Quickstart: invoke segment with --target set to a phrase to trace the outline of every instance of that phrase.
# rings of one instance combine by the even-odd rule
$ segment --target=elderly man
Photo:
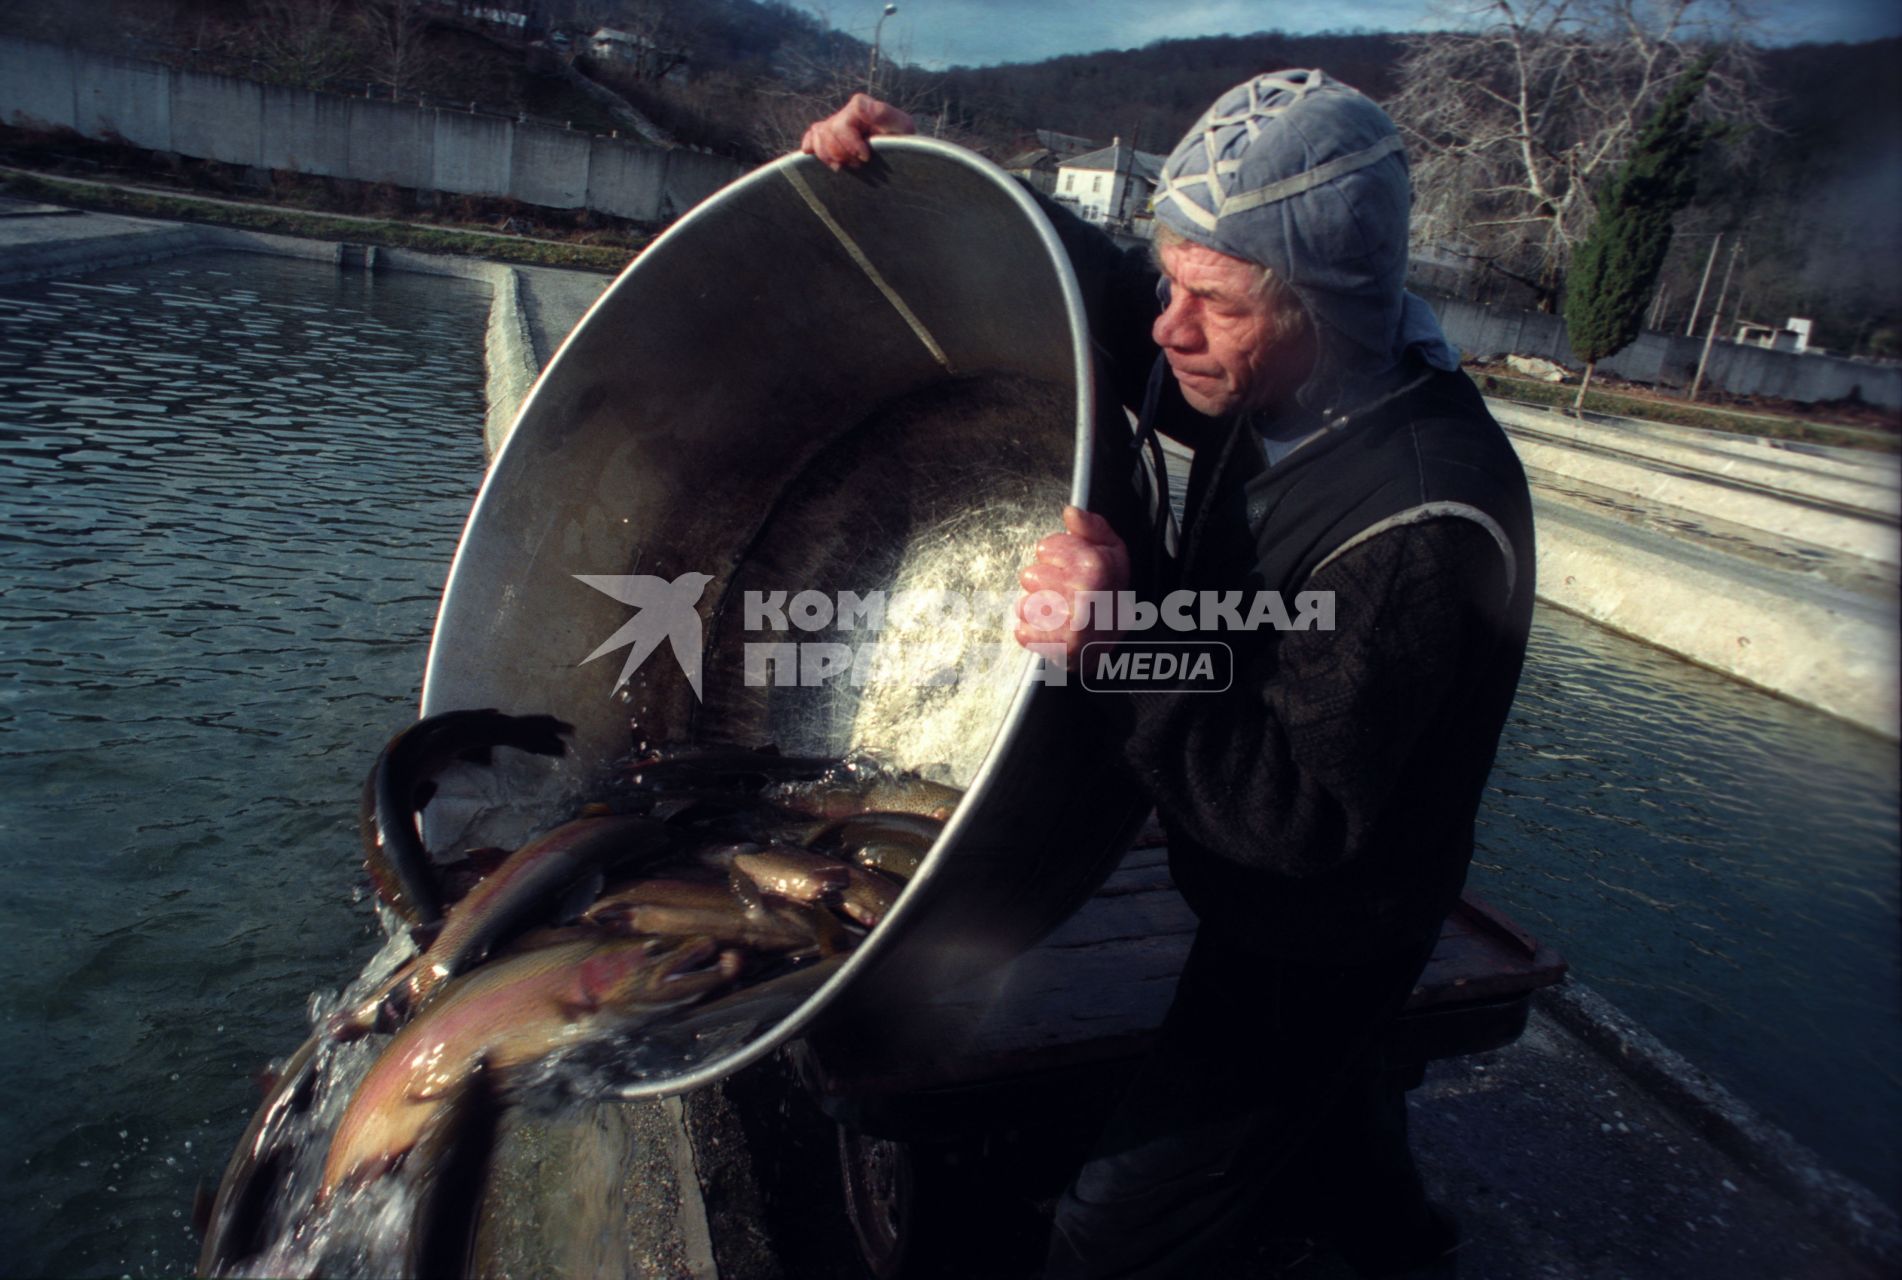
[[[1478,805],[1522,664],[1533,599],[1532,520],[1524,473],[1424,303],[1404,291],[1411,186],[1398,133],[1375,103],[1315,70],[1266,74],[1223,95],[1169,156],[1155,200],[1155,258],[1123,251],[1055,205],[1046,206],[1074,263],[1114,387],[1141,422],[1191,445],[1195,454],[1170,589],[1333,593],[1334,628],[1220,634],[1235,650],[1234,683],[1222,694],[1182,688],[1090,696],[1127,768],[1153,797],[1169,838],[1172,875],[1202,923],[1158,1041],[1092,1155],[1056,1208],[1049,1276],[1201,1276],[1229,1274],[1265,1234],[1324,1239],[1365,1275],[1389,1275],[1446,1263],[1459,1237],[1449,1214],[1427,1202],[1407,1147],[1403,1075],[1382,1059],[1383,1045],[1466,878]],[[1059,643],[1066,659],[1099,634],[1043,621],[1080,614],[1078,594],[1127,586],[1131,554],[1102,519],[1071,508],[1022,574],[1025,644]],[[910,131],[903,112],[861,96],[808,132],[804,148],[835,168],[867,162],[870,136]]]

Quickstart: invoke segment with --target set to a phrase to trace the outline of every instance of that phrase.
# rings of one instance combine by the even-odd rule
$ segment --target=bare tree
[[[1407,136],[1414,159],[1416,241],[1463,254],[1532,288],[1547,311],[1554,306],[1571,254],[1593,222],[1598,194],[1626,158],[1640,129],[1690,64],[1709,54],[1712,70],[1698,111],[1704,120],[1742,127],[1764,123],[1754,54],[1746,40],[1753,28],[1743,0],[1469,0],[1460,30],[1411,38],[1401,65],[1401,91],[1386,105]]]
[[[820,57],[797,54],[786,56],[784,74],[762,88],[758,114],[752,129],[753,140],[764,154],[775,155],[796,149],[808,125],[836,111],[856,93],[865,91],[868,47],[855,42],[833,47]],[[941,137],[978,150],[988,150],[981,139],[948,115],[943,78],[903,60],[881,55],[876,95],[914,116],[920,134]]]
[[[423,0],[364,0],[356,18],[372,77],[388,87],[391,100],[396,101],[402,93],[415,87],[427,23],[423,10]]]
[[[244,34],[250,54],[267,79],[317,89],[352,65],[353,53],[341,19],[339,0],[252,0],[252,21]]]

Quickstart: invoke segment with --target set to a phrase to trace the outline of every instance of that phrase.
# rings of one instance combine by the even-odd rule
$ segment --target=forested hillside
[[[874,72],[865,42],[827,28],[807,7],[753,0],[262,0],[0,0],[0,29],[309,87],[466,101],[606,131],[619,122],[577,89],[562,60],[610,87],[679,140],[759,163],[795,145],[803,125],[876,77],[878,92],[912,110],[924,127],[1002,159],[1043,128],[1165,153],[1217,93],[1259,71],[1288,66],[1319,67],[1388,104],[1404,127],[1427,128],[1412,112],[1406,58],[1428,37],[1379,34],[1256,34],[1188,39],[1033,63],[929,71],[884,58]],[[1725,315],[1776,324],[1793,315],[1813,316],[1827,347],[1902,357],[1902,318],[1893,283],[1902,272],[1902,77],[1902,40],[1760,49],[1735,85],[1729,131],[1706,153],[1696,201],[1679,219],[1655,320],[1682,328],[1715,236],[1725,237],[1713,294],[1737,251]],[[1553,304],[1578,227],[1572,225],[1531,267],[1477,244],[1489,263],[1471,286],[1490,296]],[[580,56],[590,31],[617,25],[657,52],[652,61],[633,66]],[[1423,211],[1445,206],[1436,190],[1421,133],[1413,142]],[[1436,246],[1459,242],[1475,217],[1455,206],[1453,220],[1422,231]],[[529,14],[534,27],[514,36],[475,16],[499,8]],[[1589,199],[1565,217],[1589,222]]]
[[[1266,69],[1315,66],[1379,99],[1390,94],[1400,50],[1399,38],[1388,35],[1292,36],[1270,32],[1234,37],[1214,37],[1163,42],[1140,49],[1060,58],[1038,63],[982,68],[954,68],[940,76],[935,90],[954,112],[999,134],[1043,128],[1105,140],[1119,135],[1143,149],[1166,152],[1218,92]]]

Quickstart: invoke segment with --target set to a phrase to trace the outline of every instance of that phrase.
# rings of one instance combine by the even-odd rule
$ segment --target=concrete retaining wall
[[[1896,620],[1891,606],[1795,574],[1779,572],[1535,497],[1538,549],[1538,593],[1542,599],[1678,655],[1857,724],[1894,741],[1902,733],[1902,685],[1898,685]]]
[[[35,122],[50,127],[76,129],[75,104],[71,51],[66,48],[18,40],[0,39],[0,118],[18,123]]]
[[[435,175],[433,156],[435,130],[428,114],[406,106],[370,100],[344,99],[348,144],[346,173],[340,176],[420,190],[431,189]]]
[[[1871,455],[1868,466],[1859,472],[1820,468],[1803,455],[1757,449],[1754,453],[1721,447],[1721,443],[1659,436],[1631,429],[1635,424],[1627,420],[1597,421],[1583,420],[1490,399],[1487,405],[1496,419],[1514,433],[1534,432],[1550,441],[1615,452],[1653,464],[1662,464],[1796,498],[1825,503],[1893,523],[1902,518],[1902,493],[1896,482],[1902,475],[1902,463],[1892,455]]]
[[[432,185],[436,190],[471,195],[509,189],[513,162],[514,130],[506,121],[470,116],[461,128],[439,130],[434,139]]]
[[[620,216],[648,222],[664,221],[678,211],[666,209],[664,167],[658,154],[619,147],[596,145],[590,157],[586,199],[589,207]]]
[[[1879,365],[1822,355],[1781,352],[1720,341],[1713,344],[1705,384],[1738,394],[1759,394],[1810,403],[1856,397],[1869,405],[1902,410],[1902,366]],[[1451,340],[1469,355],[1516,354],[1543,356],[1580,371],[1584,364],[1573,353],[1560,316],[1488,307],[1456,299],[1434,299],[1432,304]],[[1634,381],[1686,388],[1693,382],[1704,339],[1645,332],[1624,352],[1600,362],[1599,369]]]
[[[171,148],[184,154],[246,156],[240,163],[259,165],[263,152],[262,86],[253,82],[183,71],[173,73],[170,98]]]
[[[1659,469],[1635,459],[1622,458],[1606,452],[1581,450],[1515,430],[1512,443],[1525,465],[1699,515],[1703,515],[1862,558],[1877,564],[1902,568],[1902,534],[1894,520],[1866,517],[1752,488],[1704,479],[1693,474]]]
[[[557,208],[578,208],[586,206],[591,151],[590,136],[534,125],[514,126],[511,156],[510,193],[527,202]]]
[[[506,197],[553,208],[588,208],[645,221],[669,220],[741,174],[743,166],[723,157],[464,113],[331,95],[194,72],[32,41],[0,37],[0,120],[17,126],[69,128],[91,138],[121,140],[143,148],[230,163],[460,194]]]

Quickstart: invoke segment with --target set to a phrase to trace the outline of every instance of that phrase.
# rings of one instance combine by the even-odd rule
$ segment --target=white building
[[[1059,167],[1054,198],[1075,205],[1080,215],[1091,222],[1126,227],[1149,216],[1150,199],[1158,183],[1165,157],[1136,150],[1115,138],[1111,146],[1063,161]]]
[[[1734,342],[1801,354],[1809,350],[1813,326],[1812,319],[1792,317],[1780,330],[1772,326],[1739,320]]]
[[[684,77],[690,57],[684,48],[669,48],[644,35],[609,27],[600,27],[588,39],[588,51],[595,59],[629,65],[637,77],[644,80]]]

